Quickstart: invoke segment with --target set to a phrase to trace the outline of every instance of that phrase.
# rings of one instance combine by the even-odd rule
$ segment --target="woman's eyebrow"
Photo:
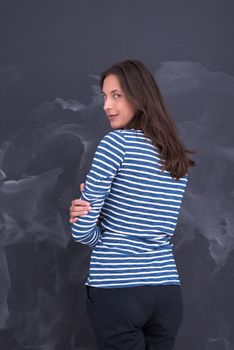
[[[115,90],[111,90],[110,93],[120,92],[120,90],[116,89]],[[102,94],[105,94],[104,90],[103,92],[102,90]]]

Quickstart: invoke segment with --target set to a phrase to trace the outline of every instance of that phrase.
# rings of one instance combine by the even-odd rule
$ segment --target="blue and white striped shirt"
[[[187,176],[181,177],[179,181],[172,178],[169,172],[161,170],[161,162],[159,152],[149,139],[145,137],[143,131],[132,129],[119,129],[109,133],[101,140],[96,151],[89,174],[86,179],[85,186],[80,198],[90,202],[92,209],[86,216],[80,217],[78,221],[72,225],[72,235],[75,240],[93,248],[91,256],[89,274],[86,284],[94,287],[113,288],[145,285],[180,284],[177,270],[172,250],[173,246],[171,240],[174,233],[180,208],[187,182]],[[101,226],[95,226],[99,215],[101,219]]]

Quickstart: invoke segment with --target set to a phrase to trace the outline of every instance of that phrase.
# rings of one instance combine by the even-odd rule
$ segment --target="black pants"
[[[146,286],[110,289],[87,287],[87,292],[88,312],[98,344],[100,350],[169,350],[173,349],[174,342],[182,319],[183,307],[180,286],[176,285],[162,285],[160,286]]]

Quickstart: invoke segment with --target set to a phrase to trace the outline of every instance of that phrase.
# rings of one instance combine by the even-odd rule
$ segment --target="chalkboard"
[[[184,304],[184,317],[174,350],[230,350],[234,348],[233,326],[234,322],[233,306],[234,284],[233,280],[234,248],[233,183],[234,165],[234,124],[233,120],[234,98],[233,2],[205,1],[125,1],[60,1],[11,1],[0,1],[0,232],[0,350],[95,350],[96,346],[86,311],[86,296],[84,284],[89,266],[90,249],[72,241],[68,222],[70,201],[80,195],[79,184],[84,181],[97,145],[101,138],[111,130],[103,111],[98,79],[100,73],[112,63],[128,58],[143,60],[152,71],[160,87],[170,112],[175,119],[182,138],[188,148],[197,150],[194,156],[197,166],[189,173],[189,184],[182,207],[174,241],[174,251],[181,278]]]

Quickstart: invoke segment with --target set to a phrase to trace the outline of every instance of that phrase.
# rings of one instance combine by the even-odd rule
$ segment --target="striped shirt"
[[[72,235],[74,240],[90,246],[92,250],[89,273],[86,284],[95,287],[112,288],[148,285],[180,284],[179,278],[173,254],[171,239],[174,233],[180,208],[187,182],[187,176],[182,177],[178,180],[172,178],[169,172],[161,170],[162,159],[160,160],[159,152],[150,139],[145,137],[143,131],[132,129],[119,129],[109,133],[102,139],[97,148],[90,171],[86,179],[85,186],[80,198],[91,203],[91,210],[86,216],[80,217],[78,221],[72,225]],[[100,226],[96,225],[99,215],[101,220]]]

